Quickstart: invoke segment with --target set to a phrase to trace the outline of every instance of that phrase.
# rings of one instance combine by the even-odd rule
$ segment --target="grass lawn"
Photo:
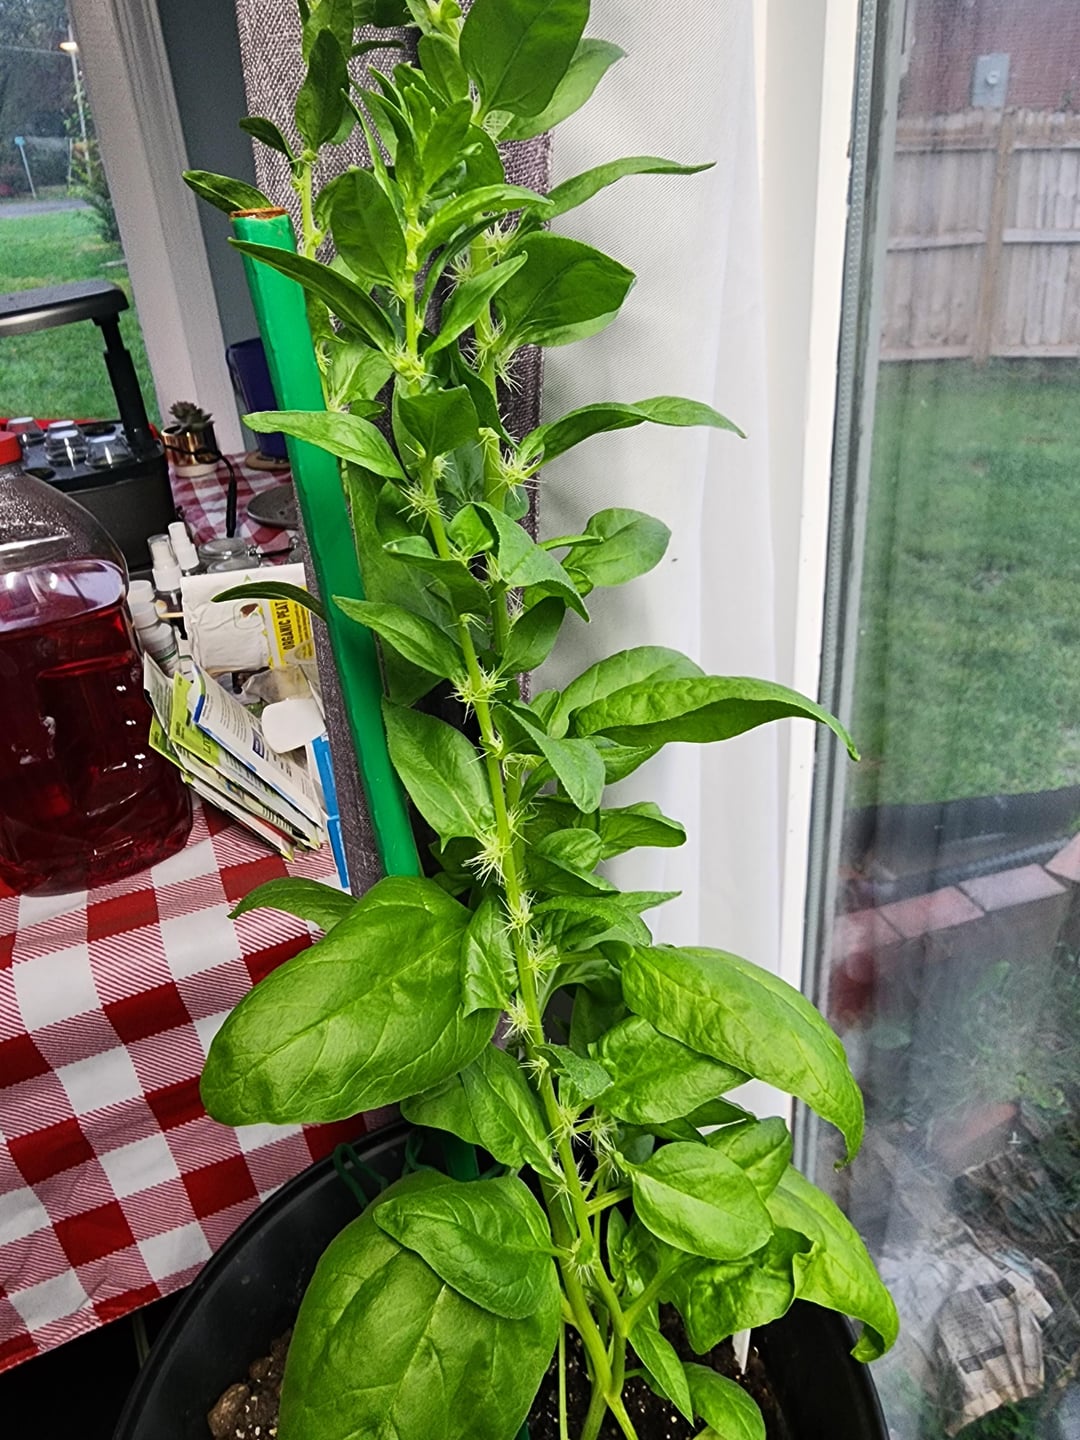
[[[986,794],[1034,792],[1080,783],[1080,364],[998,362],[979,372],[964,361],[883,366],[878,399],[853,725],[865,758],[854,774],[850,804],[941,801]]]
[[[81,418],[113,418],[117,408],[105,366],[100,331],[89,321],[37,333],[0,339],[0,416],[31,414],[46,417]],[[86,279],[105,279],[120,285],[132,298],[126,268],[122,265],[105,268],[105,262],[123,259],[118,248],[99,241],[88,210],[71,210],[20,218],[0,219],[0,293]],[[131,351],[151,418],[157,420],[154,392],[143,339],[132,309],[121,316],[121,331]]]

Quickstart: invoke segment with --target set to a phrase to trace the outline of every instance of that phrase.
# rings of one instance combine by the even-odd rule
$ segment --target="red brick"
[[[944,889],[881,906],[878,911],[904,938],[913,939],[929,933],[957,927],[981,918],[983,911],[956,887],[949,887]]]
[[[1064,893],[1065,887],[1047,873],[1042,866],[1032,864],[961,882],[961,889],[985,911],[991,912],[1047,899]]]
[[[901,938],[900,932],[892,925],[879,909],[869,908],[837,916],[834,923],[832,952],[834,965],[842,965],[850,958],[877,952],[897,943]]]

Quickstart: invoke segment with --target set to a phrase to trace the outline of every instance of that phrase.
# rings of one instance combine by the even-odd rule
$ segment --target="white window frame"
[[[196,200],[180,178],[187,162],[181,123],[155,0],[68,0],[105,170],[109,181],[161,415],[177,400],[194,400],[214,414],[217,441],[224,451],[242,451],[245,445],[224,354],[224,342]]]

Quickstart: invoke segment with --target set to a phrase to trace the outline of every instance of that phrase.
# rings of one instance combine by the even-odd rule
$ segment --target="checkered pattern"
[[[219,464],[214,474],[198,478],[187,478],[182,470],[172,467],[170,474],[173,497],[197,545],[225,534],[226,501],[229,473],[225,464]],[[243,456],[229,456],[238,473],[238,496],[237,513],[239,534],[264,553],[289,550],[287,532],[279,528],[260,525],[247,517],[247,505],[256,494],[279,485],[290,478],[287,470],[268,471],[248,469],[242,462]]]
[[[208,1119],[198,1099],[198,1078],[210,1041],[231,1008],[264,975],[310,943],[306,924],[270,910],[229,920],[230,907],[257,884],[290,873],[331,880],[334,866],[328,846],[288,866],[218,812],[196,805],[192,836],[181,853],[131,879],[74,895],[17,898],[0,888],[0,1371],[187,1284],[210,1255],[267,1194],[341,1141],[364,1132],[363,1120],[312,1128],[264,1125],[233,1130]]]

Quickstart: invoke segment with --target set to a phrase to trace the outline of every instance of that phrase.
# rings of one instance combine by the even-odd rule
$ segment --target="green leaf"
[[[521,243],[520,251],[527,255],[527,262],[498,293],[494,304],[505,330],[504,345],[508,351],[532,343],[550,347],[564,344],[578,338],[579,327],[586,326],[589,334],[596,333],[614,318],[634,282],[634,273],[604,253],[568,237],[543,232],[527,236]]]
[[[517,1060],[493,1044],[488,1046],[472,1064],[437,1089],[407,1099],[402,1106],[403,1114],[413,1123],[449,1130],[483,1147],[498,1161],[516,1170],[528,1165],[549,1178],[556,1174],[551,1157],[551,1146],[538,1096],[530,1087]]]
[[[534,724],[523,706],[515,705],[506,707],[512,714],[515,723],[521,727],[543,756],[571,801],[579,810],[590,812],[599,806],[606,783],[603,762],[594,746],[587,740],[557,739],[550,736],[539,726]],[[598,863],[600,856],[600,837],[592,836],[596,843],[596,859],[589,868]],[[573,832],[584,835],[588,832]]]
[[[334,596],[334,602],[345,615],[372,630],[406,659],[434,675],[457,682],[465,677],[464,659],[457,645],[448,634],[431,621],[398,605],[358,600]]]
[[[557,946],[562,953],[571,954],[588,950],[608,941],[636,944],[648,943],[641,936],[650,932],[634,910],[621,902],[623,896],[613,891],[610,895],[558,895],[542,901],[533,907],[545,937]]]
[[[340,320],[365,336],[380,350],[391,352],[395,343],[395,335],[388,319],[376,303],[357,285],[331,268],[316,261],[276,247],[230,238],[230,244],[242,253],[266,264],[300,283],[310,294],[323,301]]]
[[[448,453],[476,439],[479,428],[479,421],[471,395],[464,386],[432,391],[411,397],[405,396],[396,397],[396,414],[412,440],[418,457],[429,460]]]
[[[269,147],[290,158],[292,153],[288,143],[277,126],[268,119],[260,117],[244,117],[238,122],[239,128]]]
[[[550,1064],[561,1080],[567,1082],[582,1107],[588,1104],[607,1089],[611,1081],[611,1076],[605,1068],[595,1060],[580,1056],[567,1047],[555,1044],[546,1044],[537,1047],[538,1051]]]
[[[708,426],[729,431],[741,436],[743,432],[719,412],[702,402],[667,396],[663,396],[628,404],[605,402],[582,407],[530,432],[519,446],[519,459],[526,463],[542,453],[545,464],[592,436],[633,427],[648,422],[677,427]]]
[[[729,1263],[707,1262],[679,1267],[672,1275],[664,1297],[673,1301],[683,1319],[690,1344],[696,1352],[703,1355],[737,1331],[759,1327],[785,1315],[795,1298],[792,1257],[809,1248],[809,1242],[795,1231],[778,1227],[765,1247],[744,1259]]]
[[[515,958],[509,935],[507,918],[500,902],[491,894],[485,896],[474,913],[466,933],[463,958],[463,998],[466,1012],[490,1008],[505,1009],[516,983]]]
[[[577,715],[576,730],[582,734],[604,733],[617,742],[630,745],[659,745],[677,741],[703,743],[731,738],[772,720],[793,717],[810,718],[827,726],[841,739],[854,759],[859,759],[852,740],[838,720],[811,700],[786,687],[767,681],[741,677],[704,676],[633,684],[583,708]]]
[[[443,109],[438,113],[421,151],[424,189],[430,190],[449,170],[460,165],[462,152],[472,131],[473,106],[469,99],[463,98]]]
[[[605,778],[609,785],[625,778],[654,756],[661,747],[639,747],[619,746],[598,737],[596,743],[605,767]]]
[[[552,1256],[553,1245],[548,1223],[537,1201],[519,1179],[510,1176],[469,1182],[449,1181],[445,1184],[384,1197],[374,1212],[376,1223],[398,1243],[419,1254],[440,1278],[476,1305],[507,1319],[518,1319],[559,1307],[559,1287]]]
[[[569,889],[571,894],[588,893],[593,890],[614,891],[614,885],[591,872],[599,861],[600,849],[598,837],[591,832],[579,829],[567,829],[547,835],[532,846],[529,855],[530,868],[542,887],[558,893],[557,877],[549,874],[549,867],[553,867],[583,882]]]
[[[571,718],[581,709],[637,683],[652,685],[664,680],[701,675],[700,667],[688,657],[675,650],[656,646],[643,646],[621,651],[589,667],[566,687],[556,705],[549,723],[550,732],[557,736],[565,735]]]
[[[330,29],[319,29],[310,48],[307,72],[297,94],[295,105],[295,119],[298,130],[309,150],[316,151],[336,137],[349,112],[344,96],[350,84],[345,54],[337,38]]]
[[[401,480],[405,478],[397,459],[381,432],[369,420],[344,412],[312,411],[272,411],[254,413],[243,417],[245,423],[257,430],[279,430],[302,441],[316,445],[345,460],[381,476]]]
[[[900,1328],[896,1308],[857,1232],[830,1197],[789,1166],[769,1200],[769,1209],[777,1225],[802,1233],[813,1243],[808,1254],[795,1254],[793,1264],[796,1296],[862,1320],[864,1329],[852,1353],[860,1361],[876,1360],[892,1346]]]
[[[705,1139],[709,1148],[725,1155],[742,1169],[752,1181],[763,1200],[768,1200],[790,1163],[792,1152],[792,1137],[785,1122],[777,1116],[761,1120],[741,1122],[710,1133]]]
[[[688,1362],[684,1370],[692,1399],[694,1413],[708,1424],[707,1437],[715,1436],[717,1440],[766,1440],[765,1422],[759,1407],[747,1391],[734,1381],[723,1376],[710,1367]]]
[[[488,599],[483,586],[462,561],[455,559],[443,559],[436,554],[424,536],[411,536],[386,543],[384,548],[387,555],[411,566],[442,585],[461,613],[483,615],[488,611]]]
[[[485,112],[501,111],[516,115],[536,115],[547,107],[571,64],[589,16],[589,0],[475,0],[460,35],[460,58],[467,72],[475,80]]]
[[[523,1319],[508,1320],[472,1303],[443,1281],[418,1254],[399,1245],[378,1226],[379,1201],[332,1240],[320,1261],[301,1306],[289,1352],[281,1404],[281,1433],[295,1440],[354,1440],[358,1436],[382,1436],[394,1440],[505,1440],[516,1433],[525,1418],[554,1351],[560,1319],[558,1302],[548,1301]],[[385,1205],[400,1196],[436,1193],[429,1173],[401,1180],[380,1198]]]
[[[645,174],[661,174],[692,175],[713,168],[714,162],[689,165],[650,156],[634,156],[612,161],[593,168],[558,185],[548,195],[554,207],[550,219],[566,213],[586,202],[602,190],[624,177]]]
[[[524,254],[510,257],[498,265],[466,279],[457,284],[443,309],[439,332],[425,350],[425,355],[430,356],[441,351],[467,331],[487,309],[496,294],[526,262]]]
[[[474,1059],[488,1045],[497,1017],[495,1010],[464,1015],[461,1005],[461,948],[470,913],[432,882],[413,877],[389,877],[376,883],[323,940],[271,972],[232,1011],[213,1041],[200,1086],[207,1111],[225,1123],[313,1123],[343,1119],[434,1085]]]
[[[337,252],[352,271],[368,285],[384,285],[396,293],[402,286],[406,263],[406,243],[400,220],[392,202],[370,169],[354,168],[345,173],[335,183],[331,206],[331,221]]]
[[[674,1405],[689,1422],[693,1420],[693,1404],[684,1368],[673,1346],[661,1335],[654,1309],[642,1317],[634,1327],[631,1337],[633,1348],[654,1383],[654,1388]]]
[[[235,212],[274,208],[273,203],[260,191],[245,182],[202,170],[188,170],[182,173],[184,181],[197,196],[228,214]]]
[[[352,44],[355,18],[353,0],[320,0],[312,6],[303,26],[302,53],[305,62],[309,58],[311,47],[320,30],[328,29],[332,32],[343,52],[348,54]]]
[[[597,1049],[597,1057],[615,1078],[613,1086],[598,1100],[602,1109],[628,1122],[643,1124],[668,1121],[688,1114],[700,1105],[743,1083],[748,1077],[742,1071],[717,1062],[661,1034],[654,1026],[641,1017],[633,1014],[603,1036]]]
[[[349,404],[354,412],[369,418],[381,412],[382,407],[372,405],[372,414],[366,414],[358,402],[374,400],[394,371],[392,365],[383,353],[362,342],[339,341],[329,347],[330,371],[330,391],[339,404]]]
[[[586,38],[580,41],[567,70],[545,108],[535,115],[513,116],[500,130],[500,140],[522,140],[531,138],[553,128],[578,110],[586,103],[609,68],[626,53],[617,46],[605,40]]]
[[[248,893],[230,912],[230,919],[235,919],[253,910],[263,908],[281,911],[311,922],[327,932],[353,911],[358,903],[352,896],[325,884],[301,877],[287,877],[266,882]]]
[[[533,670],[547,659],[559,634],[567,608],[565,600],[558,596],[551,596],[543,599],[520,615],[513,623],[503,656],[502,669],[510,674]]]
[[[289,601],[310,611],[325,622],[326,610],[320,599],[302,587],[282,582],[266,581],[233,586],[212,596],[213,603],[264,599]]]
[[[524,529],[495,506],[484,503],[476,506],[478,513],[487,517],[486,522],[495,542],[496,578],[507,589],[539,589],[541,594],[554,594],[559,596],[584,619],[588,618],[583,602],[567,572],[547,550],[534,542]]]
[[[700,1145],[676,1142],[664,1145],[643,1166],[630,1169],[636,1215],[652,1233],[678,1250],[715,1259],[729,1260],[744,1257],[764,1245],[773,1231],[770,1218],[754,1186],[739,1167],[725,1157]]]
[[[420,38],[418,46],[419,59],[426,77],[447,101],[465,100],[469,94],[469,83],[467,74],[460,60],[455,44],[442,34],[427,34]]]
[[[482,761],[472,743],[459,730],[434,717],[384,701],[383,710],[392,762],[414,804],[443,841],[460,836],[480,837],[494,828],[495,817],[489,788]]]
[[[756,965],[722,951],[692,948],[655,947],[635,950],[624,960],[622,971],[627,1003],[665,1034],[802,1099],[816,1113],[836,1126],[845,1137],[849,1161],[859,1149],[863,1127],[863,1101],[839,1039],[809,1001],[785,981]]]
[[[594,586],[612,586],[625,583],[646,573],[659,563],[667,548],[671,532],[662,522],[642,512],[615,508],[599,512],[591,517],[584,533],[592,543],[574,547],[565,562],[575,574],[580,573]]]
[[[545,197],[530,189],[505,183],[495,183],[469,190],[441,206],[427,227],[422,248],[427,253],[447,243],[460,227],[471,224],[483,216],[494,218],[514,211],[526,209],[546,215],[548,203]]]
[[[608,859],[637,847],[673,848],[685,844],[686,832],[680,823],[665,816],[653,802],[640,802],[626,807],[606,809],[599,812],[599,831],[603,846],[602,859]]]

